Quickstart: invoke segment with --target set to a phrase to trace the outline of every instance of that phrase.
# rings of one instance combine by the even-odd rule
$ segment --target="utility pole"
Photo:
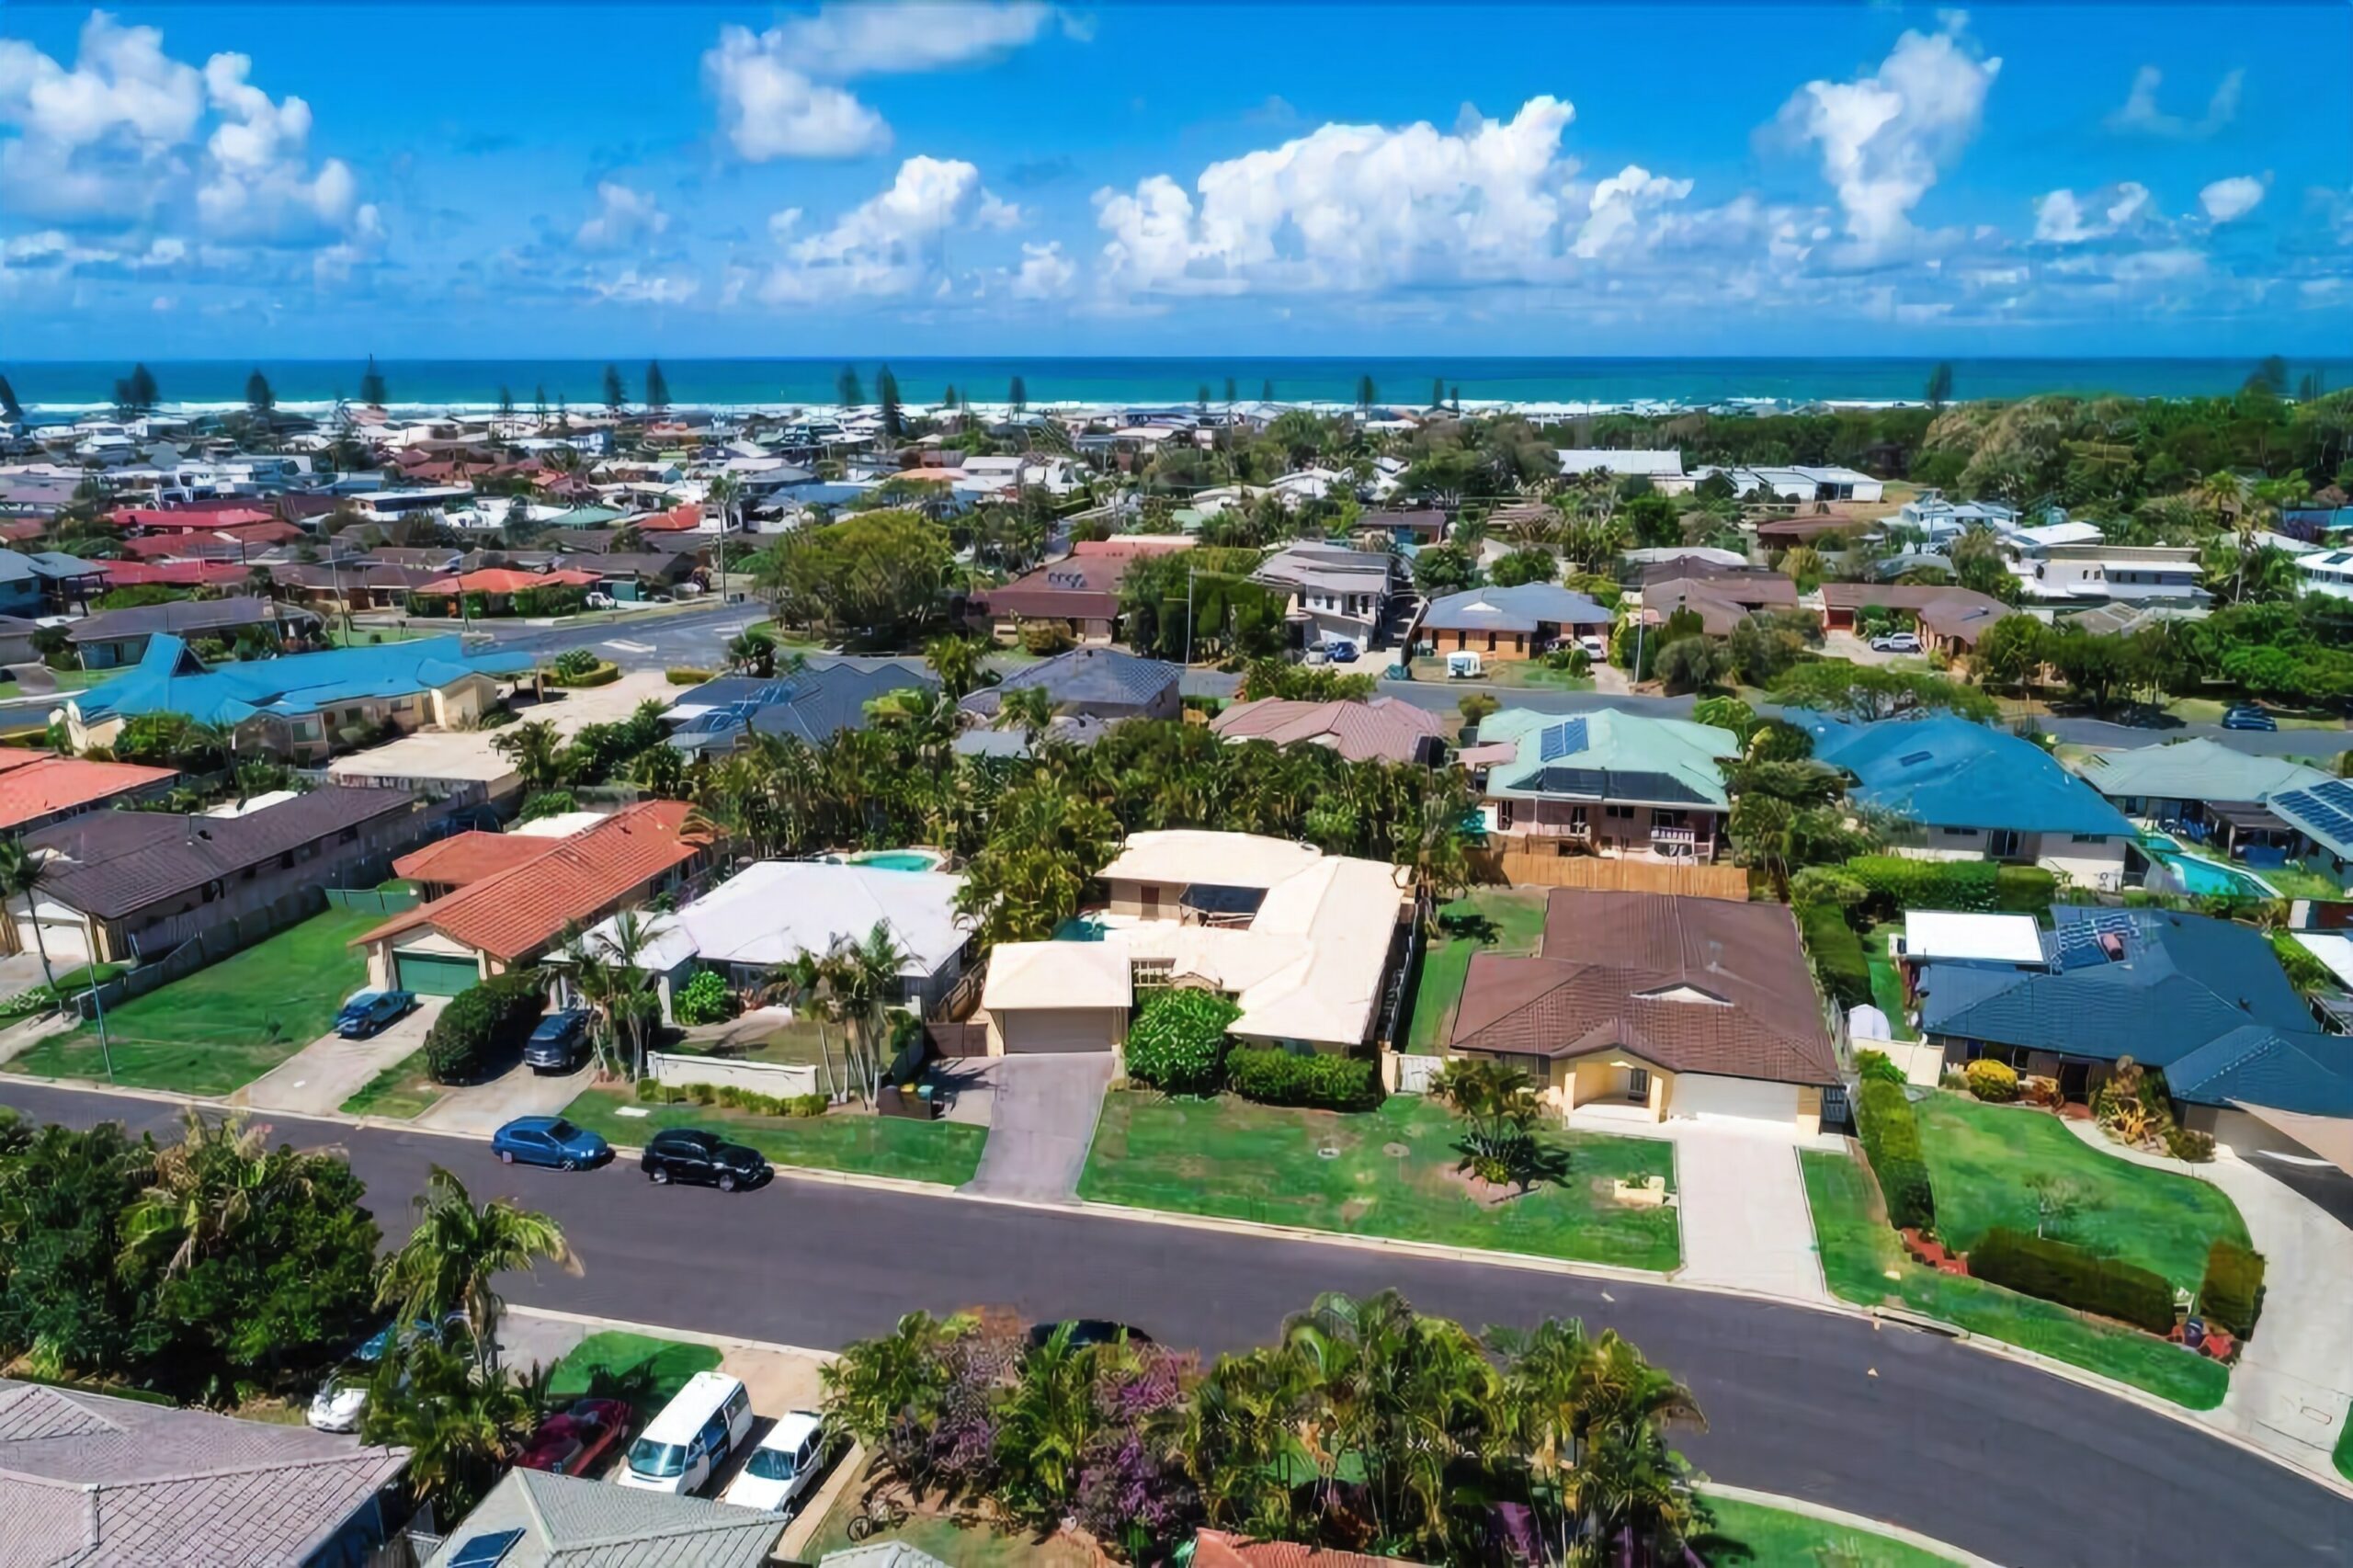
[[[1196,568],[1188,562],[1188,574],[1187,621],[1184,661],[1185,665],[1188,670],[1192,661],[1192,651],[1194,633],[1194,579]]]
[[[93,1002],[101,1044],[102,1057],[109,1084],[116,1082],[115,1070],[111,1060],[110,1042],[105,1016],[100,984],[93,983],[88,993]],[[85,975],[90,970],[85,967]]]

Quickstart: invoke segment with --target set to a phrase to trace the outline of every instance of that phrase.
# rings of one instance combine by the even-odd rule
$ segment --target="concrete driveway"
[[[1102,1096],[1115,1071],[1115,1057],[1108,1051],[1005,1056],[991,1061],[990,1135],[974,1178],[965,1187],[971,1192],[1045,1201],[1068,1201],[1073,1198],[1091,1144]]]
[[[381,1072],[421,1049],[426,1034],[448,1000],[441,997],[420,997],[416,1006],[377,1035],[364,1040],[347,1040],[330,1032],[244,1088],[235,1098],[256,1108],[333,1117],[344,1103]]]
[[[517,1062],[499,1075],[483,1083],[450,1088],[436,1105],[414,1119],[415,1127],[439,1131],[487,1134],[512,1119],[530,1115],[551,1115],[559,1112],[591,1084],[595,1071],[593,1058],[572,1074],[542,1075]]]

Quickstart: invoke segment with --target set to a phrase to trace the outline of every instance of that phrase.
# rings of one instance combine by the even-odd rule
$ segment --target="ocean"
[[[950,386],[977,404],[1003,403],[1018,376],[1029,404],[1191,405],[1205,387],[1211,403],[1223,403],[1229,378],[1238,399],[1354,404],[1362,377],[1372,378],[1378,400],[1396,406],[1425,406],[1436,383],[1470,403],[1560,403],[1597,407],[1828,402],[1870,404],[1921,401],[1935,358],[901,358],[891,365],[907,405],[932,405]],[[2253,359],[2188,358],[1953,359],[1953,398],[1966,401],[2063,392],[2183,397],[2234,392],[2253,369]],[[482,409],[495,408],[502,386],[527,410],[540,390],[579,409],[601,403],[604,359],[385,360],[378,362],[394,408]],[[242,406],[249,371],[261,369],[282,408],[313,413],[357,393],[361,360],[149,361],[166,408],[186,412]],[[675,405],[739,409],[835,403],[842,359],[666,359],[662,364]],[[20,361],[0,365],[30,418],[51,420],[108,409],[127,361]],[[2331,388],[2353,384],[2353,359],[2290,361],[2291,389],[2311,370]],[[619,362],[632,400],[642,392],[643,360]],[[850,361],[870,401],[880,362]]]

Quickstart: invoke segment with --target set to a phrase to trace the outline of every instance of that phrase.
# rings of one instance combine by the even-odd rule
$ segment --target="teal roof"
[[[1851,795],[1860,803],[1925,825],[2131,837],[2134,828],[2109,801],[2028,740],[1949,714],[1856,724],[1821,715],[1791,712],[1791,718],[1814,734],[1814,757],[1854,775],[1859,782]]]
[[[178,712],[199,722],[228,725],[258,716],[299,717],[344,701],[408,696],[447,686],[469,675],[508,676],[529,670],[535,661],[521,653],[467,654],[456,635],[381,645],[348,648],[208,666],[177,637],[159,633],[151,638],[142,658],[124,675],[86,690],[73,699],[85,722],[153,712]]]
[[[1738,738],[1730,731],[1688,721],[1659,719],[1610,709],[1567,716],[1509,708],[1481,722],[1478,744],[1514,744],[1518,753],[1512,762],[1493,766],[1487,778],[1489,796],[1519,798],[1568,797],[1729,808],[1720,760],[1739,756]]]
[[[2176,1060],[2166,1070],[2166,1085],[2176,1098],[2193,1103],[2222,1105],[2236,1102],[2318,1116],[2353,1118],[2353,1040],[2308,1029],[2282,1030],[2252,1024],[2233,1030]]]
[[[2327,781],[2331,776],[2289,757],[2245,754],[2208,737],[2131,749],[2093,753],[2078,768],[2085,780],[2105,796],[2221,801],[2266,801],[2275,793],[2311,787]]]

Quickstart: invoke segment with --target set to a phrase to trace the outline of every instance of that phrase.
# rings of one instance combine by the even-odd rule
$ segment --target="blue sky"
[[[2317,354],[2353,330],[2353,110],[2340,62],[2353,56],[2353,11],[2342,6],[1999,7],[1969,14],[1887,6],[1057,6],[1015,4],[740,6],[11,6],[0,16],[0,355],[30,358],[1011,353]]]

